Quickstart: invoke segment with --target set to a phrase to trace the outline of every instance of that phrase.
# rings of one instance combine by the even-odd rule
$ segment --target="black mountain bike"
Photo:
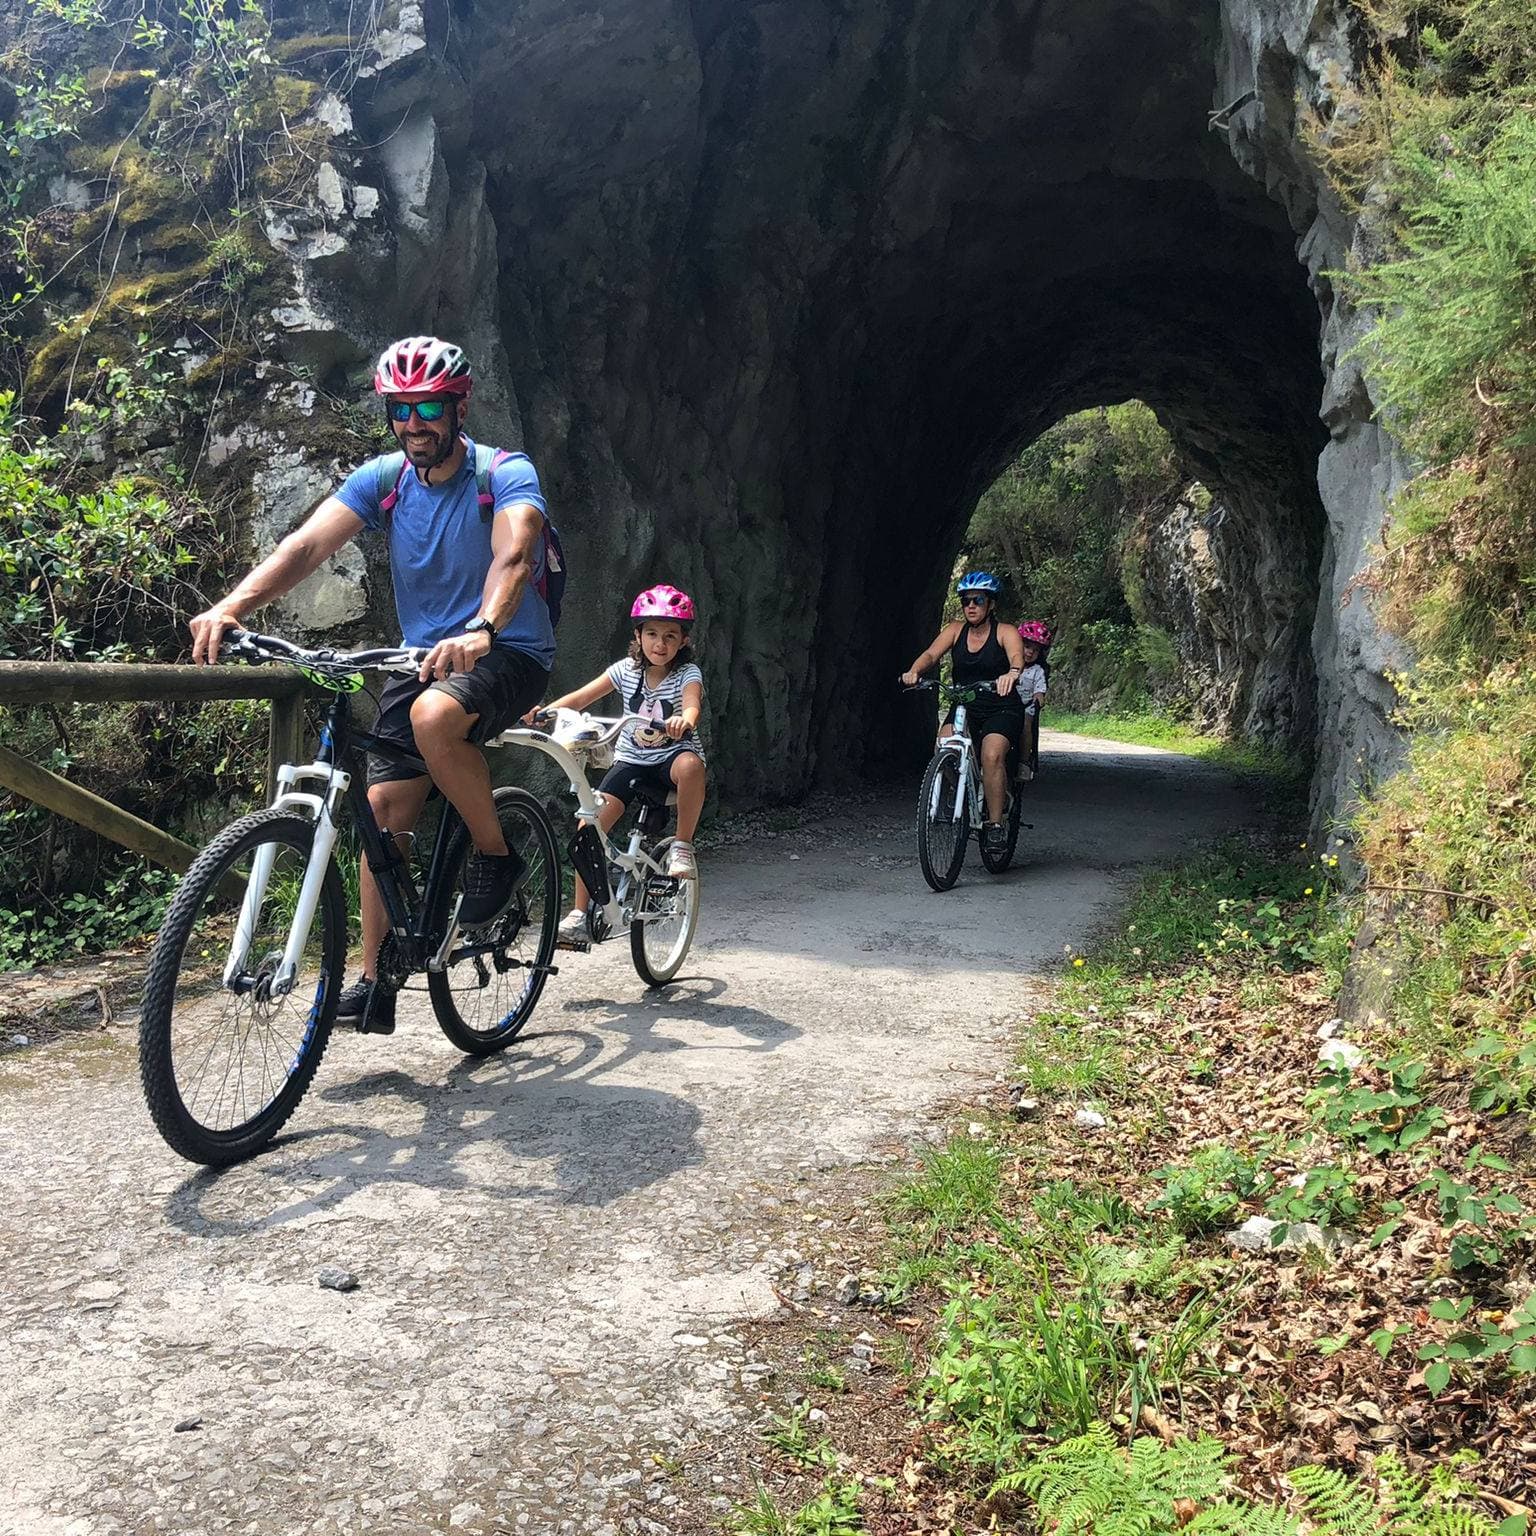
[[[307,1090],[328,1042],[343,984],[348,918],[336,853],[342,821],[351,818],[388,914],[389,929],[378,958],[378,982],[395,990],[423,971],[437,1021],[453,1044],[470,1055],[486,1055],[508,1046],[530,1018],[553,966],[560,897],[559,858],[547,816],[533,795],[520,788],[499,788],[494,797],[504,836],[526,866],[514,899],[501,917],[471,930],[460,924],[464,871],[473,847],[461,817],[445,803],[420,892],[408,859],[375,820],[366,793],[365,751],[426,773],[420,758],[353,726],[348,695],[361,687],[360,668],[415,675],[425,651],[403,649],[307,650],[275,637],[232,630],[220,654],[249,661],[292,664],[332,693],[314,762],[282,765],[272,806],[238,819],[215,836],[181,881],[150,957],[140,1024],[140,1070],[150,1114],[166,1142],[185,1159],[210,1165],[227,1165],[257,1152],[277,1134]]]

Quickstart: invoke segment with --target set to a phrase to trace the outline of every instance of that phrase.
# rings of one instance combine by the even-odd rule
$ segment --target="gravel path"
[[[732,1320],[767,1313],[811,1172],[824,1180],[921,1131],[942,1100],[994,1076],[1007,1060],[1012,1022],[1069,943],[1083,942],[1140,863],[1174,856],[1245,817],[1244,799],[1221,773],[1160,752],[1047,734],[1028,857],[1002,878],[987,877],[973,851],[957,889],[935,897],[916,870],[907,795],[715,851],[703,861],[704,916],[686,980],[648,998],[621,943],[563,962],[525,1036],[498,1059],[466,1062],[437,1031],[424,995],[403,998],[399,1033],[386,1039],[337,1034],[287,1137],[259,1159],[217,1175],[193,1170],[159,1143],[139,1099],[132,1028],[120,1025],[0,1059],[0,1534],[10,1536],[107,1536],[111,1533],[582,1533],[669,1529],[666,1486],[653,1457],[731,1431],[754,1361],[729,1331]],[[611,1511],[648,1495],[650,1523],[620,1522]],[[348,1294],[316,1283],[327,1264],[358,1277]]]

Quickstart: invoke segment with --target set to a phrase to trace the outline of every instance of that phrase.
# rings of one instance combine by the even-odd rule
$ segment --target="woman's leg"
[[[981,738],[980,752],[987,820],[994,823],[1002,821],[1006,798],[1006,768],[1010,739],[1001,733],[990,732]]]
[[[695,834],[705,798],[706,778],[704,761],[694,751],[683,751],[673,760],[670,767],[670,779],[678,794],[676,838],[685,842],[691,842]]]

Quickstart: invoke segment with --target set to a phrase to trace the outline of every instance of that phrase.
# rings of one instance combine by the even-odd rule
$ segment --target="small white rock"
[[[1084,1130],[1094,1130],[1103,1129],[1106,1124],[1105,1116],[1094,1110],[1084,1108],[1076,1111],[1074,1117],[1074,1123],[1077,1128]]]
[[[981,1122],[973,1121],[968,1124],[968,1133],[971,1138],[976,1139],[983,1138],[986,1134],[986,1126]]]
[[[1364,1054],[1361,1048],[1346,1040],[1340,1039],[1330,1039],[1323,1042],[1318,1051],[1318,1062],[1326,1066],[1351,1070],[1358,1068],[1364,1060]]]
[[[1317,1038],[1321,1040],[1331,1040],[1341,1034],[1345,1027],[1345,1021],[1340,1017],[1335,1016],[1320,1024],[1315,1033]]]

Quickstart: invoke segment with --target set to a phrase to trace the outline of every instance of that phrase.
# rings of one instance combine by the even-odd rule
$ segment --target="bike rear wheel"
[[[338,869],[330,862],[292,987],[277,997],[270,992],[284,949],[314,837],[314,823],[282,810],[266,810],[238,820],[222,831],[196,859],[179,886],[159,934],[148,965],[139,1032],[140,1075],[151,1118],[169,1146],[190,1161],[221,1167],[241,1160],[271,1141],[296,1107],[312,1079],[329,1039],[343,981],[346,941],[346,912]],[[233,975],[224,979],[243,906],[228,880],[249,878],[258,861],[269,864],[262,903],[251,916],[250,937]]]
[[[553,826],[538,799],[523,788],[507,787],[495,791],[497,813],[508,847],[522,855],[526,868],[510,907],[498,918],[478,930],[459,930],[456,917],[462,897],[465,869],[474,848],[466,828],[459,826],[445,860],[444,877],[428,915],[428,931],[439,945],[452,925],[455,931],[443,969],[428,971],[428,987],[435,1015],[448,1040],[468,1055],[489,1055],[505,1047],[516,1037],[534,1011],[548,976],[556,941],[561,885],[560,865]]]
[[[676,976],[691,946],[699,918],[699,877],[694,876],[669,882],[655,875],[643,876],[630,927],[632,958],[640,978],[650,987],[664,986]],[[667,837],[650,850],[649,854],[664,870],[673,840]]]
[[[1022,804],[1021,786],[1016,782],[1009,787],[1010,802],[1005,821],[1006,834],[1004,844],[995,850],[989,850],[983,834],[980,846],[983,864],[989,873],[1000,874],[1009,868],[1015,855],[1019,836]]]
[[[949,890],[956,881],[963,863],[969,834],[968,806],[964,795],[960,794],[958,816],[955,810],[961,768],[960,755],[952,750],[935,753],[925,771],[919,795],[916,828],[919,861],[925,880],[936,891]]]

